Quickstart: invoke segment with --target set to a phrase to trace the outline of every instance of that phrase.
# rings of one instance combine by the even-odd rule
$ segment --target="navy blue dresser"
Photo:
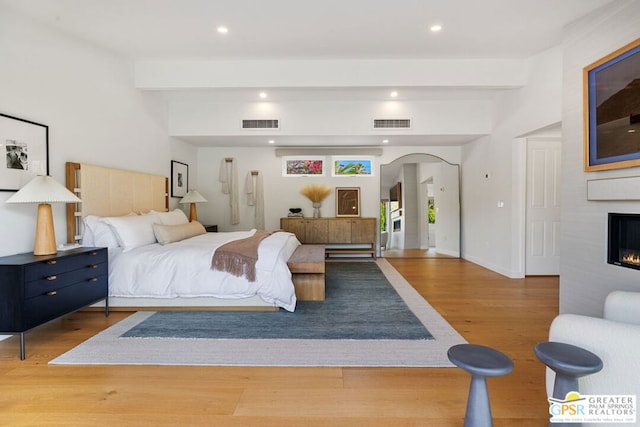
[[[105,300],[105,315],[108,315],[108,253],[106,248],[81,247],[59,252],[55,255],[35,256],[31,253],[0,257],[0,333],[20,333],[20,356],[23,361],[25,357],[24,332],[59,317],[100,301]]]

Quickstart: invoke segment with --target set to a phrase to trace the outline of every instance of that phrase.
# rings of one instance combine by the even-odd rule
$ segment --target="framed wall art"
[[[337,187],[335,192],[336,196],[336,217],[360,217],[360,187]]]
[[[171,197],[184,197],[188,191],[188,168],[189,168],[187,164],[171,160]]]
[[[48,130],[48,126],[38,123],[0,113],[0,151],[6,156],[6,162],[0,168],[0,191],[17,191],[37,175],[49,175]]]
[[[304,157],[283,157],[282,162],[282,174],[289,177],[296,176],[325,176],[325,158],[321,157],[314,157],[310,158]]]
[[[584,171],[595,171],[630,167],[640,165],[640,38],[585,68],[583,73],[584,87]]]
[[[373,162],[373,158],[363,157],[332,157],[332,176],[374,176]]]

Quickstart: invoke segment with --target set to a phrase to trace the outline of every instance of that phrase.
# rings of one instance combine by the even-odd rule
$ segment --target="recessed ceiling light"
[[[398,96],[398,92],[396,91],[392,91],[390,94],[391,97],[394,98]]]
[[[275,142],[275,140],[269,140],[268,143],[270,144],[274,144]]]
[[[438,24],[435,24],[430,27],[430,31],[436,33],[441,31],[442,29],[442,25]]]
[[[267,93],[265,92],[260,92],[259,95],[260,98],[265,99],[267,98]]]
[[[223,26],[218,26],[217,28],[217,32],[221,34],[227,34],[229,30],[228,29],[227,27]]]
[[[382,143],[386,144],[390,142],[389,141],[388,139],[384,139],[383,141],[382,139]]]

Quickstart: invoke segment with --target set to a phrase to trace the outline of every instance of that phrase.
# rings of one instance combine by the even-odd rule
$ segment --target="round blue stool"
[[[578,392],[578,378],[598,372],[603,368],[603,362],[598,356],[587,350],[570,344],[558,342],[543,342],[537,344],[534,348],[534,352],[538,359],[555,372],[555,376],[553,392],[553,398],[561,400],[565,400],[567,393],[573,391]],[[553,426],[570,425],[574,427],[581,425],[576,423],[566,424],[554,423]]]
[[[467,404],[464,423],[464,427],[489,427],[493,425],[490,404],[486,382],[486,377],[501,376],[510,373],[513,369],[513,362],[509,357],[497,350],[485,346],[472,344],[461,344],[450,347],[447,354],[451,362],[472,375]]]

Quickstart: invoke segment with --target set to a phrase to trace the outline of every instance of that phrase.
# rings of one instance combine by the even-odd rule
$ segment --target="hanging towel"
[[[238,189],[237,168],[236,163],[234,158],[224,158],[220,167],[219,180],[222,184],[222,192],[225,194],[229,194],[229,202],[231,209],[231,224],[239,224],[239,218]]]
[[[264,208],[263,185],[262,175],[260,171],[251,172],[251,171],[247,173],[246,186],[246,191],[248,198],[248,206],[255,206],[254,219],[255,217],[255,229],[264,230]],[[255,184],[254,181],[254,175],[255,177]]]
[[[230,180],[227,164],[227,159],[223,158],[221,162],[219,173],[219,181],[221,182],[222,186],[222,192],[225,194],[229,194],[230,187],[229,186],[229,178]]]
[[[246,184],[246,191],[248,198],[248,205],[250,206],[254,206],[255,204],[255,192],[252,172],[251,171],[247,173]]]

